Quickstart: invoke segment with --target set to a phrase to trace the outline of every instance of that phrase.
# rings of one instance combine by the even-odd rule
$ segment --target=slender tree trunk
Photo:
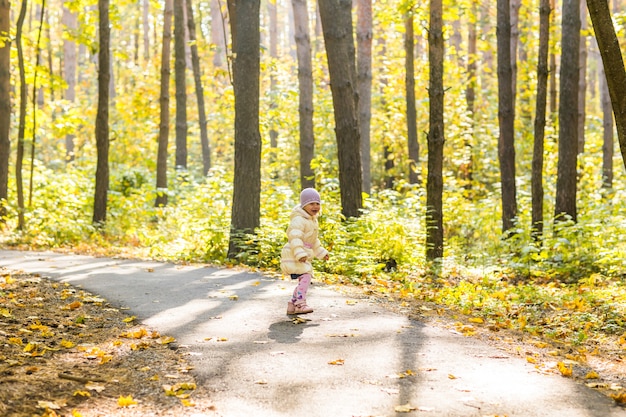
[[[174,41],[175,59],[176,111],[176,120],[175,139],[176,143],[175,160],[175,166],[177,171],[186,171],[187,167],[187,106],[186,81],[186,67],[185,34],[185,12],[184,4],[185,0],[174,0]]]
[[[29,187],[29,191],[28,206],[31,207],[32,203],[33,182],[34,176],[34,167],[36,150],[37,114],[37,105],[39,104],[43,105],[43,90],[41,87],[37,88],[41,54],[41,39],[44,23],[44,17],[46,9],[46,1],[42,0],[39,17],[39,25],[37,34],[36,49],[36,63],[33,75],[32,111],[32,131],[31,150],[30,154],[31,158],[30,164]],[[41,99],[41,103],[38,102],[37,98],[38,94]]]
[[[311,167],[311,162],[314,156],[314,146],[315,142],[313,122],[313,115],[314,111],[313,102],[312,54],[311,47],[309,22],[307,0],[292,0],[295,29],[295,38],[298,68],[299,98],[299,130],[300,172],[300,184],[302,188],[315,187],[315,174]]]
[[[601,55],[606,79],[613,109],[622,159],[626,167],[626,72],[619,44],[606,0],[587,0],[587,4]]]
[[[167,170],[169,127],[170,112],[169,107],[170,102],[169,85],[171,72],[170,67],[172,27],[173,4],[173,0],[165,0],[163,23],[163,35],[161,59],[161,71],[160,96],[159,100],[160,106],[160,118],[158,142],[156,185],[157,196],[155,202],[155,207],[166,206],[168,201],[168,189]]]
[[[549,93],[550,101],[549,113],[552,117],[557,114],[558,104],[558,97],[556,83],[557,78],[556,75],[557,72],[556,55],[553,48],[551,48],[549,59],[549,71],[552,75],[549,79]],[[553,31],[554,27],[555,13],[552,13],[550,21],[550,30]],[[550,0],[550,4],[551,10],[555,10],[555,0]]]
[[[187,21],[192,65],[195,87],[198,111],[203,167],[203,175],[207,175],[211,167],[210,147],[208,138],[206,110],[205,109],[204,92],[202,84],[202,76],[200,66],[200,61],[197,44],[196,30],[193,12],[192,0],[186,0],[187,14]]]
[[[578,108],[578,123],[577,127],[578,133],[578,154],[584,153],[585,137],[586,101],[587,81],[587,36],[586,32],[588,31],[587,16],[587,8],[584,0],[580,2],[580,9],[581,31],[580,37],[579,68]]]
[[[405,78],[406,100],[407,137],[409,162],[409,184],[417,184],[419,181],[419,173],[418,169],[419,159],[419,144],[417,134],[417,116],[415,92],[415,62],[414,49],[415,45],[414,40],[414,11],[410,10],[405,19]]]
[[[267,6],[269,18],[269,50],[272,63],[278,62],[278,19],[277,6],[275,2],[268,2]],[[274,115],[277,105],[276,100],[277,83],[274,71],[270,71],[270,97],[272,97],[269,104],[270,110],[270,114]],[[276,120],[272,115],[269,119],[270,128],[269,130],[271,154],[276,155],[278,135],[278,131],[276,129]]]
[[[521,0],[510,0],[510,15],[511,35],[510,39],[511,57],[511,75],[513,119],[515,120],[516,108],[517,85],[518,65],[518,57],[519,39],[520,35],[519,30],[519,12],[521,5]]]
[[[467,192],[465,197],[470,197],[470,191],[472,187],[473,169],[473,141],[475,133],[475,107],[477,84],[477,26],[478,0],[471,0],[471,7],[468,19],[468,47],[467,70],[466,98],[467,112],[470,123],[471,135],[465,135],[464,146],[466,160],[460,168],[460,172],[464,187]]]
[[[0,46],[0,224],[6,224],[8,189],[10,146],[10,135],[11,110],[10,59],[11,40],[9,39]],[[10,0],[0,0],[0,33],[9,33],[10,29]]]
[[[141,0],[142,8],[142,26],[143,44],[143,48],[144,62],[148,62],[150,58],[150,41],[149,20],[150,0]]]
[[[443,257],[444,240],[443,225],[443,150],[445,138],[444,133],[444,90],[443,86],[444,56],[443,24],[442,11],[442,0],[430,0],[429,45],[429,68],[430,72],[429,89],[429,111],[428,156],[426,232],[426,258],[432,261]]]
[[[351,0],[319,0],[319,5],[327,56],[335,119],[335,130],[337,141],[339,168],[339,179],[341,195],[342,213],[346,218],[355,218],[361,216],[362,200],[362,171],[360,151],[361,147],[358,117],[358,105],[357,80],[351,9]]]
[[[242,238],[247,234],[253,234],[260,224],[261,159],[261,140],[259,127],[260,23],[260,0],[246,0],[239,2],[229,0],[229,13],[231,20],[231,28],[234,60],[233,65],[235,108],[235,150],[233,196],[230,237],[229,242],[228,257],[233,259],[244,250]]]
[[[357,28],[356,32],[357,44],[357,80],[358,98],[359,128],[361,140],[361,159],[363,178],[363,191],[368,194],[371,192],[371,162],[370,151],[371,98],[372,78],[372,39],[373,35],[372,20],[372,0],[358,0],[357,5]]]
[[[98,0],[99,20],[99,49],[98,60],[99,64],[98,73],[98,104],[95,131],[97,150],[97,163],[95,185],[93,224],[98,225],[104,224],[106,220],[107,208],[107,198],[109,183],[109,125],[109,91],[111,61],[110,56],[110,34],[109,11],[109,0]]]
[[[69,101],[73,105],[76,97],[75,94],[77,67],[77,47],[74,41],[66,37],[63,41],[63,77],[67,86],[64,94],[65,100]],[[62,22],[68,32],[72,32],[76,30],[77,26],[77,18],[76,14],[71,12],[68,8],[63,7]],[[67,163],[73,162],[75,158],[75,135],[72,133],[68,133],[65,138],[66,158]]]
[[[551,11],[550,4],[550,0],[540,0],[539,46],[537,70],[537,89],[536,108],[534,126],[534,141],[532,165],[531,182],[532,216],[532,234],[535,239],[540,240],[543,233],[543,202],[544,196],[543,181],[544,143],[546,119],[546,114],[548,79],[549,75],[548,68],[548,62],[550,27],[550,17]]]
[[[517,214],[515,166],[514,125],[513,93],[511,46],[511,40],[510,9],[509,0],[497,0],[497,40],[498,62],[498,107],[499,131],[498,152],[500,167],[502,199],[502,231],[506,234],[513,229]]]
[[[224,21],[225,17],[222,9],[220,0],[211,0],[211,41],[214,46],[215,44],[215,50],[213,56],[213,65],[217,68],[223,68],[226,48],[226,43],[225,31],[227,26]]]
[[[612,188],[613,182],[614,133],[614,122],[610,96],[605,73],[603,68],[599,67],[599,81],[600,97],[603,116],[603,145],[602,186],[609,189]]]
[[[578,116],[579,59],[580,29],[580,0],[563,0],[562,35],[561,43],[562,47],[560,76],[559,115],[559,138],[557,176],[555,208],[555,221],[565,220],[565,216],[570,217],[573,222],[577,220],[576,196],[577,192]]]
[[[20,98],[19,115],[18,138],[16,154],[16,164],[15,169],[18,206],[18,229],[22,231],[25,227],[24,210],[23,175],[22,171],[24,155],[24,147],[27,105],[27,97],[25,67],[22,44],[22,31],[27,9],[27,0],[22,0],[21,10],[17,20],[15,40],[18,54],[18,62],[20,78]]]

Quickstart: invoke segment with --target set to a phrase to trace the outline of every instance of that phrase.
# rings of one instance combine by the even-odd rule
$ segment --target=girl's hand
[[[329,257],[329,254],[325,254],[327,255],[323,258],[325,261],[328,261]]]

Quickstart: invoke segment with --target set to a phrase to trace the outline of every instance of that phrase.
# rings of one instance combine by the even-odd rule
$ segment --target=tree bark
[[[613,187],[613,175],[614,139],[614,122],[612,110],[611,101],[604,69],[601,66],[598,71],[599,75],[599,85],[601,106],[603,115],[603,142],[602,187],[609,189]]]
[[[426,258],[432,261],[443,257],[444,240],[443,225],[443,150],[445,138],[444,133],[444,92],[443,83],[444,61],[444,51],[442,5],[442,0],[430,0],[429,45],[429,70],[430,74],[429,87],[429,110],[428,159],[426,218]]]
[[[260,67],[260,0],[244,0],[236,2],[229,0],[229,13],[231,20],[231,32],[233,36],[233,70],[235,105],[235,150],[233,196],[230,237],[229,242],[228,257],[232,259],[244,250],[242,239],[245,234],[253,234],[260,224],[261,156],[261,140],[259,126],[259,97],[260,87],[259,83]]]
[[[294,28],[298,68],[299,100],[299,140],[300,162],[300,182],[301,188],[315,187],[315,174],[311,167],[311,162],[314,157],[314,146],[315,142],[313,122],[313,115],[314,111],[313,102],[312,54],[311,48],[308,9],[306,0],[292,0],[295,28]]]
[[[221,68],[224,64],[226,47],[225,42],[226,42],[225,31],[227,26],[224,21],[224,12],[221,8],[222,3],[218,0],[211,0],[211,41],[214,46],[215,44],[215,50],[213,56],[213,65],[217,68]]]
[[[185,10],[184,6],[185,0],[174,0],[174,44],[175,56],[176,116],[175,140],[176,144],[175,159],[175,166],[177,171],[185,171],[187,168],[187,134],[188,130],[187,121],[186,66],[185,29]]]
[[[409,10],[405,19],[405,79],[406,103],[407,135],[409,166],[409,184],[417,184],[419,180],[418,163],[419,165],[419,145],[417,133],[417,123],[415,89],[415,81],[414,32],[414,17],[413,10]]]
[[[65,99],[73,105],[75,101],[75,89],[77,77],[77,47],[75,42],[68,37],[63,39],[63,77],[67,86],[64,95]],[[67,31],[71,33],[75,31],[77,27],[77,15],[65,7],[63,7],[62,18],[62,23],[67,29]],[[66,156],[66,162],[69,163],[75,160],[75,135],[72,133],[67,133],[65,138]],[[65,3],[69,2],[66,0]]]
[[[200,60],[198,52],[196,33],[196,28],[194,19],[192,1],[186,0],[187,14],[187,23],[189,39],[192,65],[198,111],[203,167],[203,175],[207,175],[211,167],[211,163],[210,148],[207,129],[207,121],[204,97],[204,92],[202,84],[202,76],[200,66]]]
[[[602,58],[604,70],[614,114],[621,154],[625,167],[626,165],[626,72],[619,44],[606,0],[587,0],[587,4],[596,37]]]
[[[540,4],[539,41],[537,72],[537,91],[534,128],[534,140],[532,166],[531,180],[532,220],[532,227],[531,234],[537,240],[541,239],[543,232],[543,201],[544,197],[543,180],[544,144],[546,116],[548,79],[549,75],[548,66],[548,61],[550,30],[550,19],[551,9],[549,0],[541,0]]]
[[[149,20],[149,6],[150,0],[141,0],[142,8],[142,26],[143,42],[143,46],[144,62],[148,62],[150,58],[150,43]]]
[[[587,34],[588,27],[587,20],[587,8],[584,0],[580,2],[580,11],[581,29],[579,51],[579,78],[578,101],[578,123],[577,127],[578,133],[578,154],[584,153],[585,137],[586,101],[587,81]]]
[[[373,35],[372,20],[372,0],[358,0],[357,5],[357,27],[356,31],[357,43],[357,79],[358,101],[359,127],[361,142],[361,159],[363,178],[363,191],[368,194],[371,192],[371,172],[370,141],[372,78],[372,39]]]
[[[361,216],[362,200],[362,187],[361,142],[358,118],[358,107],[357,80],[353,34],[353,27],[350,0],[319,0],[319,6],[327,57],[333,102],[338,153],[340,190],[341,194],[342,214],[347,218],[355,218]]]
[[[6,40],[0,47],[0,224],[5,224],[6,220],[7,210],[6,206],[8,195],[9,161],[10,155],[10,135],[11,109],[10,58],[11,40]],[[0,33],[9,33],[10,29],[10,0],[0,0]]]
[[[160,95],[159,99],[160,107],[160,117],[158,143],[156,185],[156,192],[155,207],[167,206],[168,198],[167,162],[168,156],[169,126],[170,113],[169,108],[170,101],[169,86],[171,73],[170,66],[172,29],[173,0],[166,0],[165,3],[163,21],[163,35],[161,59],[161,72]]]
[[[497,40],[498,80],[498,108],[499,130],[498,153],[500,166],[502,201],[502,231],[506,234],[513,229],[517,214],[515,165],[513,89],[511,46],[510,4],[508,0],[497,0]]]
[[[107,211],[107,199],[109,183],[109,125],[109,90],[111,61],[110,56],[110,35],[109,12],[109,0],[98,0],[99,20],[98,87],[98,102],[95,131],[97,151],[97,162],[95,186],[93,223],[97,225],[105,224]]]
[[[555,210],[555,221],[561,221],[569,217],[573,222],[577,220],[576,196],[577,192],[578,118],[579,56],[580,32],[580,0],[564,0],[563,5],[562,28],[562,37],[561,41],[562,49],[560,74],[558,159]]]
[[[16,164],[15,168],[18,209],[18,229],[23,230],[25,226],[24,211],[23,175],[22,171],[24,155],[24,147],[27,103],[27,90],[25,72],[25,67],[22,44],[22,34],[24,21],[27,9],[27,0],[22,0],[22,3],[16,26],[16,32],[15,39],[18,56],[18,61],[20,80],[20,95],[19,114],[18,137],[16,153]]]

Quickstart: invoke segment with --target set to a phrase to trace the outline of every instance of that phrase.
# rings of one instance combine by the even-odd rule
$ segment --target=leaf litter
[[[194,414],[212,415],[214,407],[206,392],[196,384],[182,347],[177,346],[175,339],[139,325],[135,318],[111,306],[102,298],[66,284],[55,282],[47,278],[0,269],[0,415],[8,417],[41,416],[127,417],[150,415],[183,417]],[[173,385],[163,384],[169,379],[180,381]]]

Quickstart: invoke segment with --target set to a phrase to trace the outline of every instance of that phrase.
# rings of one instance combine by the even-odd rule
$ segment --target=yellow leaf
[[[238,300],[239,296],[238,298],[238,295],[232,295],[228,297],[230,298],[228,299],[230,299],[234,301]]]
[[[585,379],[597,379],[599,378],[599,374],[598,373],[594,371],[590,371],[585,377]]]
[[[194,400],[185,399],[181,399],[181,402],[183,406],[188,407],[192,407],[196,405],[193,401]]]
[[[167,344],[172,343],[176,341],[176,339],[170,336],[163,336],[159,341],[160,344]]]
[[[5,308],[0,308],[0,316],[5,317],[3,318],[8,318],[12,317],[12,315],[9,309]]]
[[[484,323],[484,320],[482,318],[474,317],[476,318],[471,318],[470,317],[469,322],[476,323]]]
[[[573,372],[571,367],[569,367],[562,362],[558,362],[557,365],[558,370],[560,371],[563,376],[568,377],[572,376],[572,372]]]
[[[76,344],[70,341],[66,341],[68,340],[63,339],[60,343],[61,346],[65,348],[73,348],[75,345]]]
[[[621,392],[618,394],[612,394],[610,395],[617,403],[622,404],[626,404],[626,392]]]
[[[404,413],[408,413],[412,411],[417,410],[417,407],[415,407],[407,403],[408,404],[396,406],[395,409],[396,412]]]
[[[73,409],[71,413],[72,417],[82,417],[82,414],[81,413],[74,409]]]
[[[130,395],[126,397],[122,396],[121,395],[118,399],[118,406],[123,407],[129,407],[137,404],[137,402],[133,400],[132,396]]]
[[[260,285],[260,281],[255,281],[257,282],[252,283],[252,286],[258,286]]]
[[[346,300],[346,304],[349,305],[356,305],[357,303],[357,301],[355,300]]]
[[[529,356],[526,357],[527,362],[534,364],[538,363],[537,362],[536,358]]]
[[[332,361],[328,362],[328,364],[333,365],[344,365],[344,359],[339,359]]]
[[[136,316],[131,316],[126,318],[125,319],[124,317],[123,322],[128,323],[133,322],[136,318]]]
[[[456,379],[458,378],[456,376],[452,374],[448,374],[448,378],[453,380]]]
[[[91,395],[88,391],[84,391],[78,390],[73,393],[73,396],[90,397]]]
[[[216,341],[220,342],[224,342],[228,341],[228,338],[222,337],[216,339],[218,340]]]
[[[73,310],[77,309],[82,306],[82,303],[78,301],[75,301],[63,307],[63,309],[68,310]]]
[[[17,337],[12,337],[8,339],[9,344],[17,345],[21,345],[23,344],[23,340],[21,338]]]

